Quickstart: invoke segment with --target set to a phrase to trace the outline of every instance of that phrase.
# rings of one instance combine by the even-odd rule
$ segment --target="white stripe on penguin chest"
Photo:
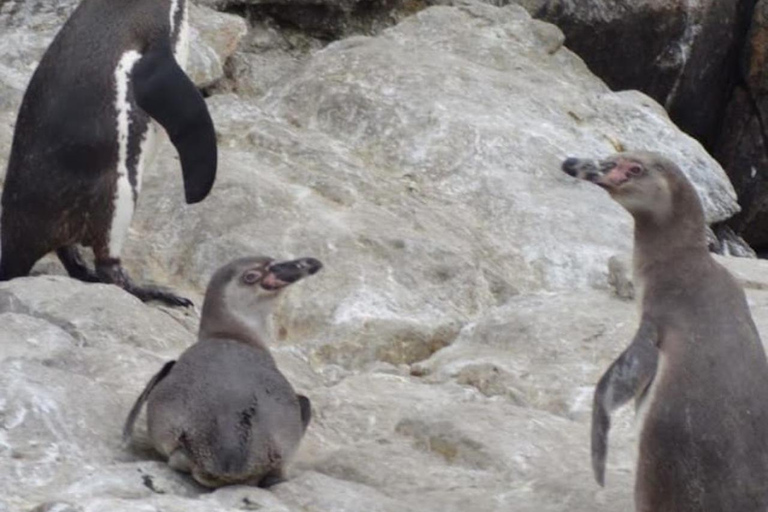
[[[117,141],[118,145],[117,176],[113,204],[113,214],[109,236],[109,255],[114,258],[118,258],[133,215],[135,205],[133,188],[130,182],[128,162],[129,153],[131,117],[132,104],[129,95],[131,94],[130,77],[132,69],[142,56],[138,51],[131,50],[124,53],[120,59],[114,73],[116,88],[115,108],[117,116]],[[136,195],[140,188],[142,167],[145,159],[144,151],[142,151],[136,166]],[[155,138],[149,135],[152,129],[148,129],[142,144],[142,150],[148,138]]]
[[[150,118],[145,132],[132,135],[141,137],[135,168],[135,188],[131,185],[129,163],[130,154],[129,147],[135,147],[135,142],[131,140],[132,108],[130,80],[133,68],[142,56],[137,50],[129,50],[122,55],[115,69],[114,75],[116,87],[115,106],[117,125],[118,158],[117,165],[117,177],[113,202],[113,213],[109,235],[109,257],[119,258],[124,241],[127,235],[135,208],[135,199],[140,192],[144,168],[153,160],[156,149],[157,130],[160,126]],[[175,29],[175,20],[180,8],[182,10],[178,35],[174,45],[174,55],[180,67],[185,68],[188,56],[189,36],[187,0],[171,0],[170,17],[171,37]]]
[[[177,39],[174,43],[174,48],[173,52],[177,62],[182,69],[186,71],[189,55],[189,45],[188,2],[185,0],[172,0],[169,16],[170,16],[171,35],[172,37],[175,30],[175,22],[177,14],[181,9],[181,15],[180,26]]]

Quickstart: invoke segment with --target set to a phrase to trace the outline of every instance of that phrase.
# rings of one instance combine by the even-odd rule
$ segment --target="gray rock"
[[[764,254],[768,248],[766,197],[768,193],[768,149],[765,144],[766,130],[763,121],[768,113],[768,60],[765,53],[765,46],[768,39],[768,2],[761,0],[756,3],[746,43],[743,50],[740,83],[730,100],[724,117],[721,135],[715,148],[715,155],[727,169],[738,195],[742,211],[729,222],[730,226],[760,253]]]
[[[226,61],[236,50],[241,40],[246,34],[248,30],[245,20],[238,16],[217,12],[209,8],[191,4],[189,13],[190,35],[191,41],[188,68],[188,74],[195,84],[202,88],[211,86],[224,77],[224,68]]]
[[[70,504],[63,502],[49,502],[34,508],[31,512],[83,512],[82,508],[73,506]]]
[[[326,44],[300,30],[287,27],[281,27],[271,19],[259,17],[252,21],[248,34],[240,44],[240,49],[231,56],[227,63],[226,79],[218,83],[212,92],[217,93],[235,92],[240,95],[257,97],[266,94],[269,89],[289,74],[294,72],[316,51],[320,50]]]

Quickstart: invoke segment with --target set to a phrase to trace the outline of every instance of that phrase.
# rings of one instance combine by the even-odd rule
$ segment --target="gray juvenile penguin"
[[[217,164],[216,140],[212,121],[202,96],[183,71],[188,51],[187,0],[82,0],[44,54],[26,90],[17,119],[2,200],[0,224],[0,281],[28,275],[35,262],[54,250],[72,278],[118,284],[143,300],[157,299],[173,305],[191,305],[188,300],[153,287],[140,287],[133,283],[120,265],[120,257],[141,185],[143,171],[153,153],[158,122],[166,130],[180,157],[187,203],[203,201],[214,183]],[[76,244],[93,247],[96,265],[95,273],[84,264]]]
[[[602,187],[634,217],[634,276],[640,291],[641,321],[633,341],[600,379],[594,396],[592,426],[592,465],[598,484],[603,485],[611,412],[635,397],[641,424],[635,491],[635,507],[638,512],[762,512],[768,511],[768,362],[743,291],[731,274],[710,256],[707,247],[703,209],[695,189],[674,163],[652,152],[620,153],[602,161],[569,158],[561,165],[564,172]]]
[[[231,262],[217,271],[210,281],[203,305],[198,341],[183,353],[177,362],[169,362],[149,382],[129,413],[123,432],[124,441],[128,441],[142,406],[146,401],[149,437],[155,449],[168,460],[172,468],[189,473],[202,485],[210,487],[241,483],[267,487],[282,480],[285,465],[297,448],[311,417],[310,400],[297,394],[277,367],[268,347],[271,337],[271,313],[280,291],[290,284],[319,271],[322,266],[318,259],[306,258],[278,263],[267,257],[250,257]]]

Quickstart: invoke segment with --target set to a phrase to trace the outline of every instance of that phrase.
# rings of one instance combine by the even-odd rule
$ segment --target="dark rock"
[[[735,90],[725,113],[721,134],[715,149],[715,155],[727,171],[737,193],[742,211],[728,223],[731,227],[759,252],[764,252],[768,247],[768,172],[767,134],[765,122],[768,109],[768,45],[768,2],[761,0],[755,7],[754,14],[742,60],[742,85]]]
[[[581,56],[592,70],[614,90],[637,89],[647,93],[666,107],[674,121],[684,130],[709,146],[715,141],[724,109],[733,86],[737,68],[737,59],[755,0],[709,0],[693,3],[681,0],[620,0],[612,2],[583,2],[572,0],[521,0],[522,4],[538,17],[558,25],[566,35],[566,45]]]

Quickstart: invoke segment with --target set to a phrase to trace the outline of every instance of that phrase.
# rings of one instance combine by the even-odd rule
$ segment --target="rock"
[[[764,253],[768,248],[768,211],[765,206],[768,193],[768,149],[765,145],[766,131],[762,121],[768,113],[768,59],[764,48],[768,39],[768,2],[760,0],[755,6],[751,25],[742,58],[742,85],[738,87],[729,103],[723,123],[722,134],[715,149],[715,155],[728,171],[738,195],[742,211],[728,223],[759,253]]]
[[[321,50],[325,43],[308,35],[303,31],[288,27],[281,27],[268,17],[256,17],[252,22],[248,34],[241,43],[239,50],[229,58],[225,72],[227,79],[218,83],[212,92],[216,94],[234,92],[240,95],[257,97],[266,94],[272,86],[289,74],[294,72],[316,51]]]
[[[720,132],[722,116],[738,71],[738,57],[755,0],[708,0],[697,2],[678,0],[623,0],[611,2],[581,2],[577,0],[520,0],[536,17],[556,24],[565,32],[568,47],[584,58],[590,68],[614,90],[637,89],[647,93],[666,107],[674,121],[685,131],[710,146],[714,144]],[[630,40],[633,44],[616,44]],[[705,110],[700,105],[709,105]]]
[[[34,508],[31,512],[83,512],[81,507],[74,507],[68,503],[60,502],[50,502],[39,506]]]
[[[415,510],[580,510],[613,510],[596,500],[590,476],[579,469],[588,459],[588,446],[583,440],[588,434],[583,424],[563,419],[533,408],[522,408],[498,397],[486,398],[471,389],[462,389],[454,384],[432,385],[390,376],[362,375],[349,379],[315,398],[324,414],[321,421],[327,431],[337,434],[322,440],[339,446],[309,465],[337,479],[354,482],[380,491]],[[632,455],[611,445],[612,488],[606,491],[613,508],[629,507],[629,494],[618,491],[621,486],[631,487],[631,477],[623,467]],[[630,444],[631,429],[624,416],[615,423],[614,438]],[[317,438],[309,437],[304,454],[310,453]]]
[[[722,223],[712,227],[712,233],[710,247],[710,251],[721,255],[742,257],[749,258],[756,258],[757,255],[754,249],[727,224]]]
[[[322,512],[330,510],[341,512],[352,512],[363,510],[374,512],[415,512],[416,509],[406,506],[400,501],[390,498],[384,493],[370,487],[352,482],[331,478],[321,474],[313,473],[306,473],[286,485],[278,486],[275,491],[276,495],[286,501],[293,502],[296,510],[311,512]]]
[[[370,0],[202,0],[201,4],[221,11],[238,12],[244,13],[249,20],[273,20],[288,32],[296,30],[327,42],[359,34],[375,34],[395,24],[405,17],[431,5],[442,3],[446,0],[390,0],[386,1]]]
[[[611,299],[604,293],[582,293],[577,294],[537,295],[519,297],[480,320],[467,325],[452,345],[415,366],[417,373],[426,376],[429,382],[444,382],[453,380],[476,388],[488,396],[507,396],[517,403],[568,418],[587,417],[591,406],[591,391],[579,385],[580,381],[597,381],[605,367],[603,358],[611,358],[611,353],[604,353],[605,346],[622,347],[620,342],[614,345],[614,340],[630,340],[636,327],[636,305]],[[549,360],[558,360],[558,365],[548,365]],[[631,282],[630,276],[624,276],[625,280]],[[493,373],[488,376],[489,365]],[[612,356],[618,356],[618,349]]]
[[[189,12],[190,36],[191,40],[188,69],[188,74],[195,84],[202,88],[209,87],[224,77],[224,68],[226,61],[236,50],[241,40],[246,34],[248,30],[245,20],[238,16],[217,12],[209,8],[196,6],[191,3]]]

